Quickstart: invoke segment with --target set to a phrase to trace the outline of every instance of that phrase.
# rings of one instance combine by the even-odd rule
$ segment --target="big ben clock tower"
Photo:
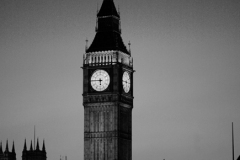
[[[113,0],[103,0],[102,6],[97,14],[97,22],[95,38],[89,48],[86,48],[86,52],[83,57],[83,95],[84,117],[84,160],[132,160],[132,120],[133,98],[133,60],[131,56],[130,50],[127,50],[124,44],[121,36],[120,21],[120,16],[116,9]]]

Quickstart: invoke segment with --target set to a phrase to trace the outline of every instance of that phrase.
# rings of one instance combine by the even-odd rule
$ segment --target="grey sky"
[[[240,10],[240,1],[235,0],[115,0],[115,5],[120,7],[122,30],[122,37],[126,44],[130,41],[135,70],[134,81],[133,138],[133,159],[200,160],[222,160],[231,159],[231,122],[235,122],[235,140],[236,158],[240,153],[240,73]],[[47,154],[49,160],[59,159],[60,155],[67,155],[69,160],[83,159],[83,122],[82,89],[82,56],[85,50],[85,39],[88,38],[91,43],[95,33],[97,3],[100,8],[102,0],[12,0],[0,0],[0,128],[0,138],[3,142],[5,150],[5,142],[7,138],[11,144],[14,139],[17,155],[17,160],[21,159],[22,151],[25,137],[29,147],[33,134],[33,126],[36,125],[37,133],[42,145],[43,138],[45,139]]]

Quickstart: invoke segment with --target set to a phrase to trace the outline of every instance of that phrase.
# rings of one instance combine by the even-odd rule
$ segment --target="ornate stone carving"
[[[104,95],[91,95],[85,96],[83,97],[83,101],[84,105],[86,103],[103,102],[109,102],[116,101],[118,100],[118,96],[116,95],[111,94],[108,94]]]
[[[133,103],[133,98],[122,96],[121,97],[121,101],[125,103],[130,104],[132,105]]]

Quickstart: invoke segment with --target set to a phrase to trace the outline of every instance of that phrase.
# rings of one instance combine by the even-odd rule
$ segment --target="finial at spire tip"
[[[128,44],[129,48],[129,52],[131,55],[131,44],[130,40]]]
[[[86,41],[85,50],[86,52],[88,48],[88,39],[86,37]]]

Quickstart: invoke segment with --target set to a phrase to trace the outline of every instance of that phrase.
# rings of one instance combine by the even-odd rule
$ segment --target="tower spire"
[[[42,152],[43,151],[45,151],[45,141],[43,140]]]
[[[234,130],[233,121],[232,124],[232,156],[233,160],[235,160],[234,155]]]
[[[37,143],[36,150],[39,150],[39,142],[37,137]]]
[[[27,149],[26,138],[25,139],[23,151],[27,151]]]
[[[15,153],[15,149],[14,142],[13,140],[12,152],[13,153]]]
[[[8,143],[8,139],[6,142],[6,147],[5,152],[9,152]]]
[[[113,1],[114,0],[104,0],[100,9],[97,15],[97,17],[112,16],[116,16],[114,17],[120,18],[120,17]]]
[[[127,54],[130,54],[127,49],[123,42],[121,35],[120,15],[116,8],[114,3],[113,0],[103,0],[103,2],[99,11],[97,15],[97,21],[96,32],[97,32],[94,39],[92,43],[88,48],[86,52],[87,53],[92,52],[107,51],[116,50],[121,51]]]
[[[35,124],[34,126],[34,151],[35,149]]]
[[[32,142],[32,141],[31,139],[30,151],[33,151]]]
[[[0,154],[2,154],[3,153],[2,148],[2,141],[0,144]]]

